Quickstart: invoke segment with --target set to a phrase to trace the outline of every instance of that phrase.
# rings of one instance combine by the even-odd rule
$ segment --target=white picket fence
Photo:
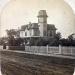
[[[3,49],[3,46],[0,45],[0,49]]]
[[[36,54],[34,53],[41,54],[57,54],[70,55],[74,55],[75,57],[75,47],[68,47],[60,46],[59,44],[59,47],[51,46],[25,46],[25,52],[31,53]],[[0,45],[0,49],[3,49],[2,45],[1,47]],[[8,49],[8,46],[5,48]]]
[[[54,47],[50,46],[25,46],[25,52],[33,53],[36,54],[34,53],[47,54],[58,54],[71,55],[75,55],[75,47],[61,47],[63,46],[56,47],[52,46]]]
[[[4,49],[3,48],[2,44],[1,46],[0,44],[0,50]],[[6,46],[6,49],[8,49],[8,46]]]

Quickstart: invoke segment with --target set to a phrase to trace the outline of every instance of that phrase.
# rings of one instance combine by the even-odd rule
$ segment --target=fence
[[[12,50],[22,50],[26,52],[36,54],[34,53],[41,54],[57,54],[70,55],[74,55],[75,57],[75,47],[68,47],[60,46],[59,44],[59,47],[51,46],[25,46],[21,47],[17,46],[10,46],[12,47],[8,46],[10,47],[7,46],[6,48]],[[0,46],[0,50],[1,49],[4,47]]]
[[[0,49],[3,49],[3,46],[0,45]]]
[[[25,46],[9,46],[8,49],[11,50],[22,50],[20,51],[24,50],[23,51],[25,50]]]
[[[3,48],[2,44],[1,46],[0,44],[0,50],[4,49]],[[8,46],[6,46],[6,49],[8,49]]]
[[[25,46],[25,52],[34,53],[35,54],[36,53],[40,54],[38,53],[43,54],[57,54],[70,55],[75,55],[75,47],[63,47],[61,46],[57,47],[45,46]]]

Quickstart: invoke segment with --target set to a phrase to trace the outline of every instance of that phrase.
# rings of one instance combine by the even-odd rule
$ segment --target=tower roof
[[[47,10],[40,10],[38,14],[38,17],[48,17],[46,11]]]

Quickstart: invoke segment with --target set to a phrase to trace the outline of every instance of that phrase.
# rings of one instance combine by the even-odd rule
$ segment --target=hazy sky
[[[3,11],[1,14],[1,22],[0,29],[1,35],[4,35],[5,34],[4,30],[9,29],[21,27],[21,25],[23,25],[29,23],[30,21],[33,22],[37,22],[37,18],[38,12],[39,10],[43,9],[47,11],[48,19],[48,23],[55,24],[55,25],[59,32],[61,32],[62,36],[65,37],[73,33],[75,33],[75,14],[74,16],[75,12],[75,0],[64,0],[66,1],[62,0],[12,0],[10,1],[12,2],[6,3],[11,0],[5,0],[0,0],[0,10],[1,8],[0,12]],[[6,5],[5,7],[3,6]]]

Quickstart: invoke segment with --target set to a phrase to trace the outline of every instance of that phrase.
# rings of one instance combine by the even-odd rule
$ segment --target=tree
[[[61,45],[64,46],[75,46],[75,39],[73,38],[73,34],[72,34],[67,37],[69,38],[64,39],[66,38],[63,38],[59,41],[61,41]]]
[[[15,40],[14,36],[12,36],[8,38],[8,45],[11,46],[15,46]]]
[[[56,36],[55,34],[55,39],[60,40],[61,38],[61,33],[59,32],[57,32]]]
[[[59,46],[60,43],[61,45],[60,41],[61,37],[61,33],[59,32],[58,31],[54,38],[50,41],[49,45],[54,46]]]
[[[4,43],[4,39],[2,38],[0,38],[0,45],[3,45]]]
[[[75,40],[73,36],[74,35],[75,35],[75,34],[71,34],[71,35],[68,36],[68,40],[70,41],[70,46],[75,46]]]
[[[9,29],[11,30],[6,30],[8,38],[9,37],[13,37],[11,36],[15,37],[17,35],[17,31],[13,29]]]
[[[5,42],[7,45],[8,41],[7,42],[8,38],[6,37],[1,37],[0,40],[0,45],[3,45]]]
[[[61,45],[64,46],[70,46],[71,45],[69,39],[62,38],[60,41],[61,41]]]
[[[15,46],[15,38],[17,34],[17,31],[13,29],[9,29],[11,30],[6,30],[8,38],[8,45],[11,46]]]
[[[24,44],[24,40],[20,38],[16,38],[15,41],[15,46],[23,46]]]

